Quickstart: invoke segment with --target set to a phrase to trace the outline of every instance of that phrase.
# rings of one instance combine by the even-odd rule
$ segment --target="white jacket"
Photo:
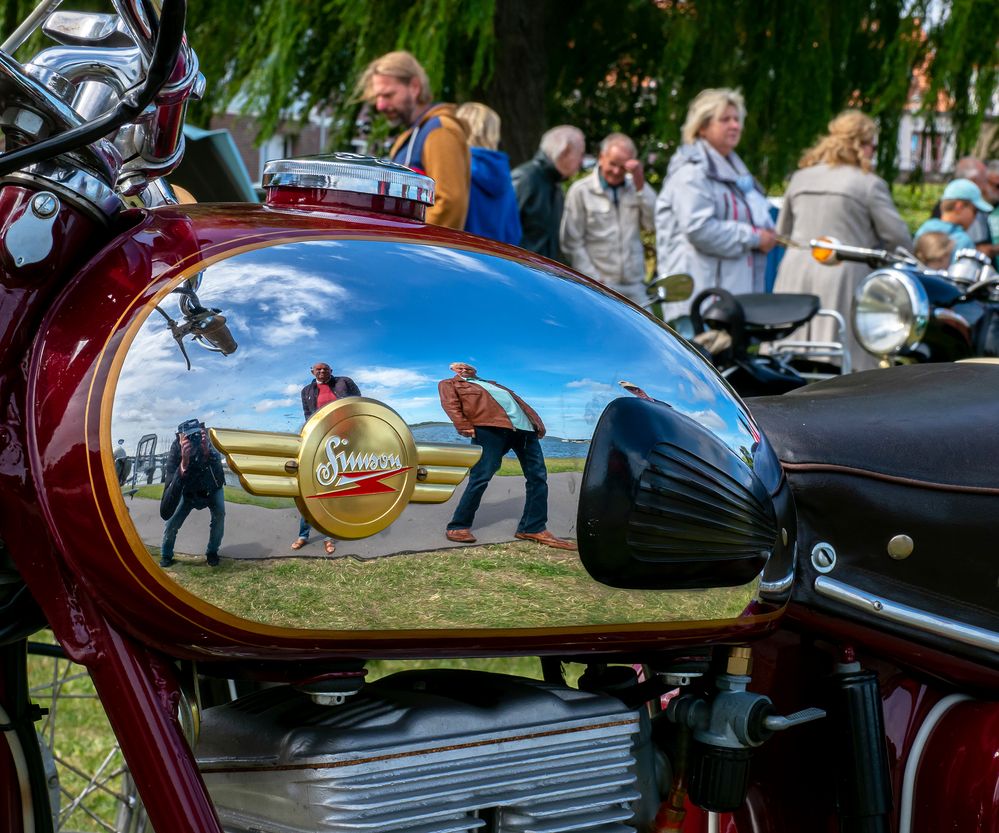
[[[646,182],[640,192],[636,191],[630,175],[618,189],[618,200],[616,205],[607,190],[601,185],[599,171],[595,169],[592,174],[574,183],[568,190],[560,230],[560,244],[565,257],[574,269],[607,285],[637,302],[645,301],[644,279],[646,273],[644,251],[640,236],[641,230],[651,231],[654,227],[655,191]]]
[[[752,178],[744,164],[733,151],[726,160],[702,139],[692,144],[682,146],[671,159],[667,179],[657,200],[655,211],[657,262],[657,275],[661,277],[675,273],[688,273],[694,280],[694,295],[707,288],[721,287],[733,293],[761,292],[764,288],[765,255],[756,250],[759,244],[758,228],[773,228],[762,191]],[[685,314],[689,309],[689,302],[668,305],[667,318]]]

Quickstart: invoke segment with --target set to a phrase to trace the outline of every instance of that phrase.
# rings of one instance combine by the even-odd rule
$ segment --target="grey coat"
[[[758,228],[772,228],[764,194],[734,151],[726,160],[702,139],[692,144],[682,146],[671,159],[667,177],[656,203],[655,216],[658,277],[680,272],[690,274],[694,280],[694,295],[707,288],[720,287],[734,293],[762,292],[766,258],[756,250],[759,244]],[[684,314],[689,310],[689,302],[667,305],[666,318]]]
[[[824,236],[834,237],[846,244],[870,248],[884,248],[891,251],[897,246],[912,249],[912,239],[892,200],[888,186],[882,179],[855,166],[821,164],[798,170],[792,175],[777,222],[777,232],[805,246],[788,250],[780,264],[774,291],[809,293],[819,296],[822,307],[838,310],[846,319],[848,331],[847,337],[854,371],[877,367],[877,360],[861,348],[853,337],[850,317],[853,293],[857,285],[871,270],[863,263],[843,263],[833,266],[822,265],[812,258],[808,245],[809,240]],[[795,332],[790,338],[826,341],[836,341],[836,325],[831,318],[821,317]]]

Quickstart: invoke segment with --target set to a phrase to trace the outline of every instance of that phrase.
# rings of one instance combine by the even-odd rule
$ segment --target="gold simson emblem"
[[[211,440],[224,455],[245,489],[253,495],[293,497],[304,518],[315,528],[338,538],[355,539],[370,536],[390,526],[409,503],[439,503],[447,501],[481,455],[480,447],[455,444],[416,444],[407,424],[395,411],[378,401],[363,397],[347,397],[324,406],[309,419],[300,434],[210,428]]]

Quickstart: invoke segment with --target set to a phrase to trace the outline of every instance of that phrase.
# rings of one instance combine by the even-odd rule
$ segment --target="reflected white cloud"
[[[601,382],[587,378],[567,382],[566,387],[570,389],[582,388],[594,391],[617,392],[618,390],[617,386],[605,382]]]
[[[273,410],[280,408],[286,408],[296,404],[296,400],[291,398],[285,398],[281,399],[267,399],[256,402],[253,407],[256,412],[260,413]]]
[[[512,388],[540,414],[551,436],[586,440],[609,401],[623,395],[617,380],[627,379],[713,430],[735,448],[753,442],[740,420],[740,407],[720,379],[667,329],[592,286],[505,259],[435,246],[340,241],[292,243],[246,252],[207,268],[198,294],[203,305],[220,308],[239,347],[230,357],[185,342],[194,368],[189,372],[162,316],[152,312],[127,352],[115,395],[111,429],[132,448],[140,435],[155,432],[167,440],[181,421],[195,415],[218,427],[297,432],[304,422],[299,392],[313,379],[309,370],[316,360],[329,362],[335,374],[352,376],[364,395],[386,402],[410,424],[449,421],[438,400],[437,382],[451,375],[447,365],[460,359],[476,366],[483,377]],[[163,302],[168,314],[181,320],[175,295]]]
[[[375,387],[385,390],[411,389],[432,382],[436,385],[437,380],[429,375],[409,368],[399,367],[367,367],[351,371],[349,375],[360,385]]]

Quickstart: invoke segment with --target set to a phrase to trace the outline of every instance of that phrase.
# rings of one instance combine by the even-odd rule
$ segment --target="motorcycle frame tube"
[[[154,829],[174,831],[178,833],[224,833],[199,771],[191,749],[183,735],[177,717],[180,689],[172,668],[164,659],[137,645],[108,624],[96,635],[99,645],[96,661],[89,666],[91,676],[119,743]]]
[[[965,686],[974,691],[994,695],[999,689],[999,671],[993,668],[871,628],[845,618],[816,611],[792,601],[784,622],[789,628],[806,635],[861,645],[867,650],[880,656],[892,657],[900,666],[942,681],[949,685]]]
[[[740,643],[773,629],[782,611],[779,607],[742,619],[692,624],[644,623],[615,626],[493,631],[293,631],[237,619],[188,595],[164,576],[139,564],[127,532],[117,520],[108,461],[101,452],[102,411],[108,380],[128,332],[141,324],[141,313],[157,303],[183,277],[244,250],[300,240],[358,239],[413,242],[489,251],[494,247],[476,238],[400,219],[374,217],[367,214],[278,211],[270,207],[196,206],[150,211],[132,233],[120,239],[100,264],[102,293],[87,309],[88,329],[60,326],[62,311],[57,305],[44,324],[45,349],[33,362],[29,380],[32,432],[32,468],[38,475],[43,510],[68,566],[90,586],[103,611],[128,633],[170,655],[191,659],[276,660],[469,656],[559,655],[666,649],[707,642]],[[120,559],[114,569],[94,570],[94,556],[78,562],[78,549],[58,537],[68,523],[94,530],[99,559]],[[498,246],[495,253],[557,269],[551,262]],[[67,383],[57,387],[46,383],[42,365]],[[127,306],[118,301],[104,302],[105,293],[131,299]],[[80,297],[70,289],[67,302]],[[89,285],[84,271],[78,282]],[[102,520],[95,526],[96,507]]]

